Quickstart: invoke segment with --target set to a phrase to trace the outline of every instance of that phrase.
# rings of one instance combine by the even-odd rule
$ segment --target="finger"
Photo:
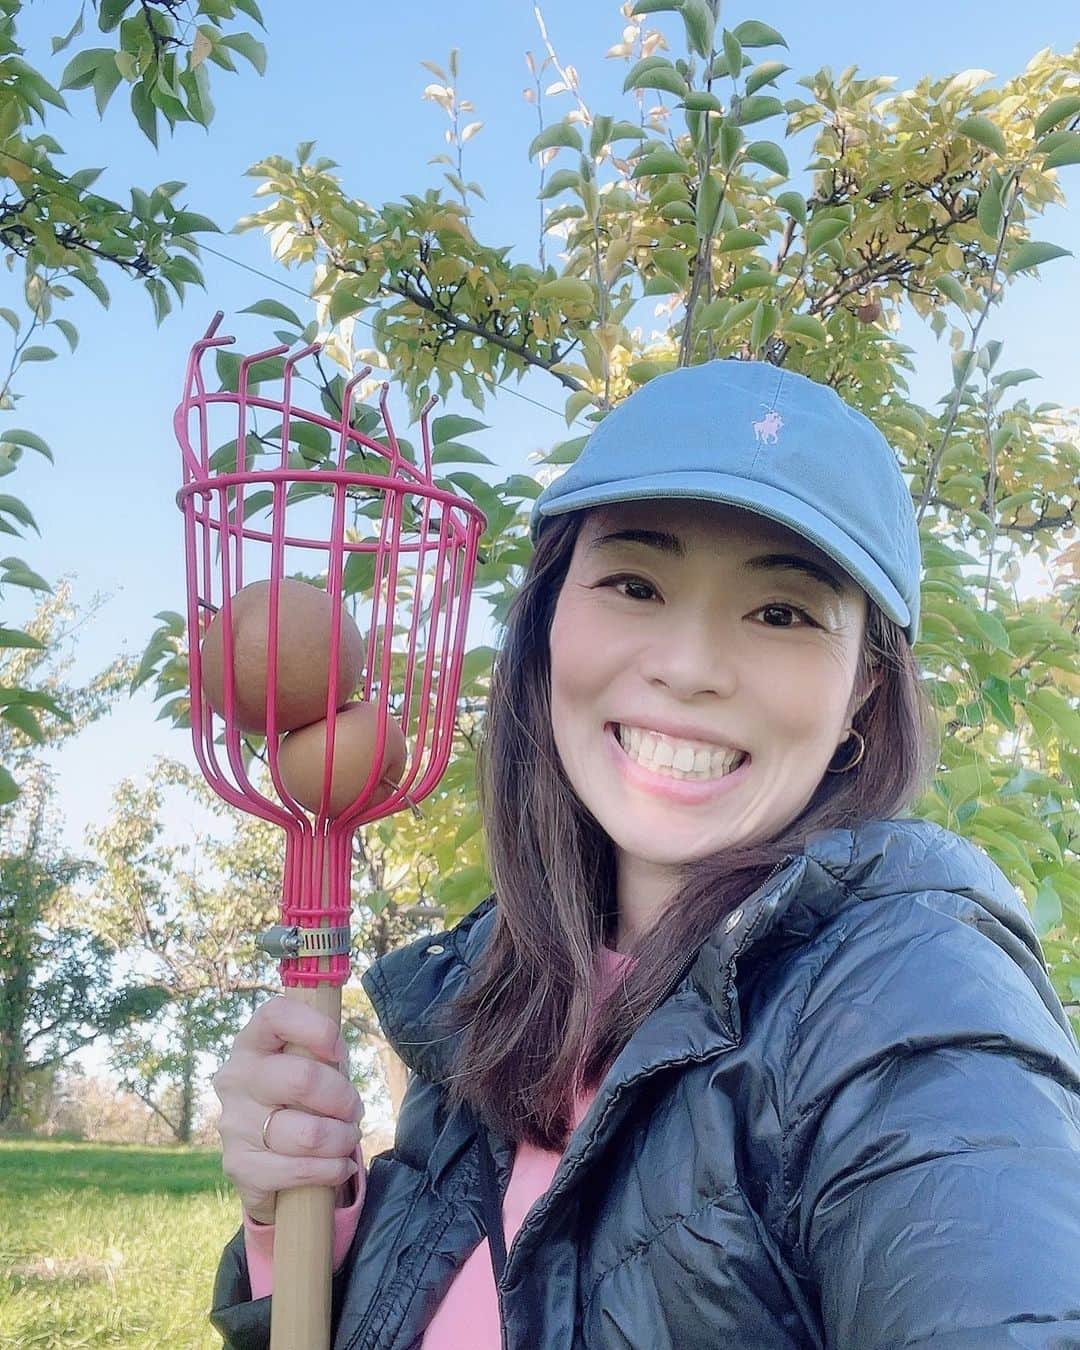
[[[350,1157],[355,1153],[360,1137],[358,1124],[298,1110],[283,1109],[275,1112],[263,1132],[264,1117],[252,1115],[248,1137],[251,1144],[276,1154],[296,1157],[309,1156],[328,1158]]]
[[[355,1087],[337,1070],[318,1061],[287,1053],[259,1057],[251,1065],[246,1077],[245,1091],[249,1098],[268,1108],[272,1106],[293,1107],[319,1115],[357,1123],[363,1116],[363,1106]]]
[[[345,1057],[345,1047],[339,1026],[330,1018],[298,1000],[276,995],[261,1006],[236,1037],[235,1046],[243,1052],[270,1054],[282,1051],[286,1045],[299,1046],[326,1063],[337,1064]]]
[[[270,1152],[261,1148],[249,1150],[222,1162],[225,1173],[240,1192],[246,1208],[251,1198],[257,1213],[266,1207],[258,1197],[305,1185],[339,1187],[359,1170],[354,1158],[297,1157]]]

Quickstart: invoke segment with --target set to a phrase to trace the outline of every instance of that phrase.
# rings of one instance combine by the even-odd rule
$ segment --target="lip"
[[[717,800],[739,784],[752,761],[749,755],[735,771],[713,781],[668,778],[651,772],[629,757],[621,746],[613,722],[605,725],[605,737],[616,769],[630,785],[658,797],[682,804],[700,804]]]
[[[637,727],[657,732],[672,738],[699,742],[724,751],[737,750],[743,753],[748,753],[744,747],[719,742],[711,735],[691,725],[664,720],[650,720],[646,722],[636,722],[631,718],[617,720],[607,725],[610,730],[619,725]]]

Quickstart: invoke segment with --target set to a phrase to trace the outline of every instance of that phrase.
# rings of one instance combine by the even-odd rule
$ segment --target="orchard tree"
[[[229,808],[199,776],[178,762],[158,759],[145,782],[123,781],[114,792],[110,817],[88,837],[99,872],[72,903],[71,917],[87,927],[132,978],[139,976],[162,994],[158,1020],[126,1027],[111,1039],[110,1061],[125,1089],[136,1094],[184,1143],[191,1139],[206,1062],[220,1062],[240,1026],[263,999],[281,991],[276,963],[256,947],[255,936],[279,920],[284,838],[279,826]],[[428,889],[438,864],[420,848],[413,852],[388,823],[381,822],[356,840],[354,851],[354,957],[360,968],[446,917]],[[361,988],[347,989],[342,1019],[351,1045],[377,1054],[393,1096],[400,1072]],[[206,822],[179,840],[166,810],[170,800],[182,801]],[[457,795],[444,791],[440,838],[448,833]]]
[[[71,889],[89,873],[88,861],[70,855],[57,841],[55,793],[46,755],[107,713],[129,674],[122,662],[113,663],[82,685],[70,681],[71,649],[76,631],[94,615],[75,610],[66,582],[40,603],[20,646],[0,649],[0,686],[7,696],[0,710],[0,761],[11,765],[23,789],[17,800],[0,807],[0,1123],[21,1117],[27,1085],[32,1076],[52,1070],[80,1049],[154,1010],[155,994],[140,985],[117,985],[112,978],[111,953],[84,927],[66,917],[66,902]]]
[[[716,357],[765,360],[825,381],[878,425],[900,455],[922,532],[925,579],[919,657],[943,730],[937,778],[917,811],[973,838],[1004,868],[1031,907],[1061,996],[1074,1010],[1080,1002],[1080,869],[1077,865],[1080,718],[1075,658],[1080,582],[1076,520],[1080,433],[1076,413],[1027,394],[1038,375],[984,332],[1011,286],[1038,275],[1066,250],[1039,235],[1042,212],[1064,201],[1062,177],[1080,162],[1080,50],[1036,53],[1019,73],[996,83],[984,70],[925,77],[904,93],[853,68],[794,74],[782,34],[756,18],[722,28],[717,0],[642,0],[613,14],[621,31],[607,57],[625,64],[624,107],[594,108],[574,66],[561,60],[541,23],[541,50],[525,58],[537,128],[526,153],[537,161],[541,227],[536,249],[494,247],[483,240],[481,185],[468,180],[468,141],[482,130],[459,94],[460,58],[424,65],[437,82],[423,91],[449,116],[444,187],[424,187],[378,206],[352,194],[310,143],[252,166],[264,205],[240,224],[266,232],[277,262],[313,267],[315,318],[308,324],[274,300],[250,307],[276,321],[279,341],[323,339],[346,372],[361,360],[383,367],[418,406],[429,392],[460,392],[480,412],[505,383],[542,371],[563,395],[571,435],[542,456],[535,476],[483,477],[486,457],[467,442],[482,421],[449,415],[435,428],[440,481],[472,497],[489,516],[476,583],[496,619],[502,619],[530,554],[527,513],[542,484],[575,459],[590,428],[624,397],[663,371]],[[951,380],[934,407],[910,397],[911,350],[901,339],[901,323],[925,321],[951,351]],[[141,678],[154,676],[176,719],[186,716],[183,628],[164,624],[153,637]],[[1053,587],[1038,599],[1017,595],[1020,566],[1034,556],[1049,567]],[[461,838],[477,827],[469,746],[459,734],[456,784],[470,792]],[[480,858],[452,899],[454,911],[470,907],[491,887]],[[222,387],[235,388],[240,358],[218,356]],[[277,453],[272,434],[247,446],[249,464]],[[356,318],[372,327],[368,348],[357,343]],[[410,818],[400,814],[390,828],[409,838]],[[440,842],[444,870],[454,865],[449,839]],[[321,391],[330,409],[340,375]]]
[[[0,256],[20,279],[20,299],[16,307],[0,307],[0,318],[11,331],[11,356],[0,360],[0,413],[13,414],[20,398],[16,385],[23,366],[55,359],[60,340],[73,352],[78,342],[77,328],[61,311],[81,287],[107,308],[113,276],[133,280],[145,287],[159,325],[191,284],[203,285],[196,234],[218,229],[212,221],[182,204],[183,182],[167,181],[148,191],[132,186],[128,206],[92,190],[104,170],[91,167],[61,170],[62,147],[45,128],[48,108],[71,111],[62,91],[91,91],[99,116],[122,85],[136,123],[156,146],[161,123],[193,122],[209,127],[213,112],[208,71],[212,65],[235,72],[235,58],[241,57],[263,72],[266,52],[252,34],[232,26],[245,18],[263,24],[254,0],[93,0],[90,7],[104,46],[83,46],[88,4],[52,4],[72,25],[52,42],[52,54],[72,52],[55,87],[28,59],[16,36],[23,0],[0,0]],[[27,451],[53,458],[42,437],[8,420],[0,421],[0,476],[11,474]],[[21,498],[6,490],[0,497],[0,532],[17,537],[37,528],[32,511]],[[0,599],[11,586],[47,593],[49,583],[15,556],[0,558]],[[0,649],[34,645],[24,630],[0,621]],[[0,803],[11,800],[19,790],[10,765],[0,758]],[[0,700],[21,701],[22,687],[0,689]]]

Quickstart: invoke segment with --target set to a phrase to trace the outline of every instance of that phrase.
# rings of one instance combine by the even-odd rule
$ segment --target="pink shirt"
[[[500,1350],[501,1342],[497,1297],[487,1238],[478,1244],[452,1282],[423,1337],[423,1350]],[[562,1154],[522,1142],[517,1147],[502,1210],[507,1250],[535,1201],[548,1189]],[[273,1225],[259,1225],[245,1217],[245,1245],[253,1300],[271,1294],[272,1287]],[[358,1147],[357,1195],[350,1206],[336,1210],[333,1259],[335,1272],[344,1259],[357,1226],[367,1179]],[[611,992],[626,960],[622,955],[606,947],[601,949],[600,993],[603,998]],[[574,1125],[579,1125],[595,1096],[598,1084],[580,1092],[575,1102]]]

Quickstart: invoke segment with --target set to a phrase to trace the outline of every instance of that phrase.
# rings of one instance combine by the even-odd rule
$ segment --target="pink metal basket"
[[[338,417],[295,407],[292,390],[299,363],[320,350],[314,343],[277,362],[290,349],[283,345],[241,360],[236,391],[207,392],[202,366],[204,353],[235,341],[216,334],[223,315],[219,312],[192,350],[174,423],[183,458],[183,486],[177,495],[185,530],[192,734],[195,753],[205,777],[225,801],[283,826],[286,838],[281,924],[263,943],[281,957],[285,985],[343,984],[347,977],[352,833],[360,825],[421,801],[437,785],[450,756],[476,553],[487,519],[475,505],[434,484],[428,418],[434,397],[420,411],[423,466],[412,461],[394,431],[387,407],[388,385],[382,384],[378,410],[352,400],[369,367],[345,383]],[[280,773],[277,717],[279,590],[282,579],[297,572],[325,589],[334,602],[330,651],[338,651],[343,602],[351,606],[366,643],[358,697],[378,707],[377,746],[368,782],[347,807],[333,815],[328,809],[336,722],[348,690],[339,689],[338,662],[331,660],[321,809],[312,816],[286,790]],[[261,751],[237,726],[232,607],[238,589],[253,580],[268,580],[266,739]],[[223,610],[224,715],[212,711],[204,688],[201,642],[215,614]],[[409,751],[404,774],[388,796],[375,793],[391,716],[403,731]],[[251,379],[253,366],[270,361],[282,396],[270,398]],[[280,429],[268,434],[254,424],[259,412],[281,416]],[[215,452],[211,446],[224,431],[224,444]]]

